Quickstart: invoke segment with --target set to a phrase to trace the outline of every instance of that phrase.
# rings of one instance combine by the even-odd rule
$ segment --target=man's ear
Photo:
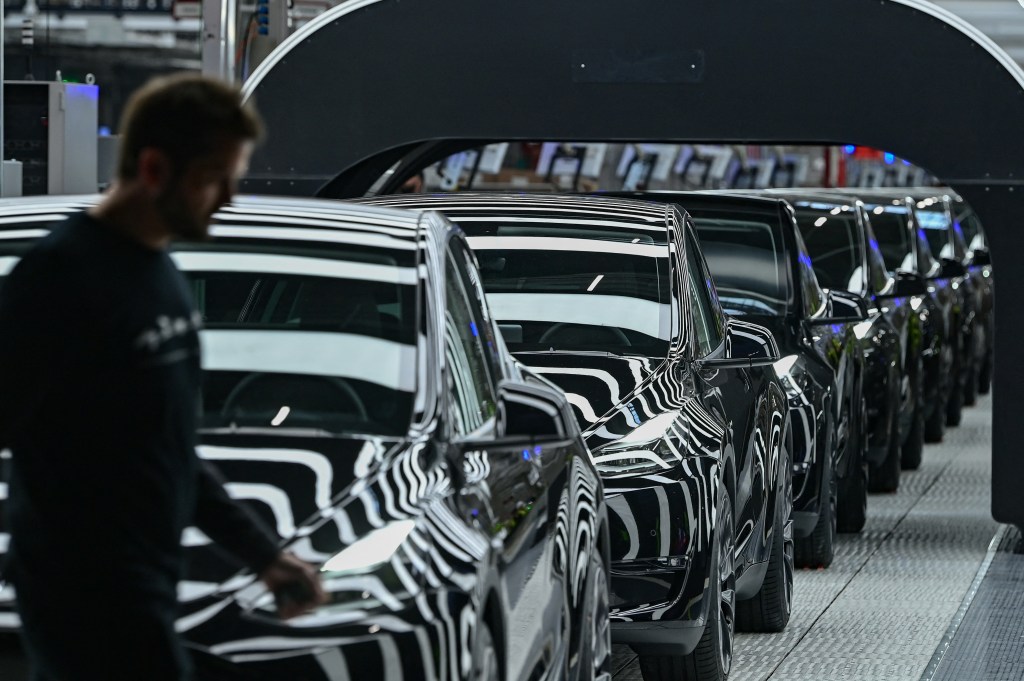
[[[172,176],[171,162],[166,153],[159,149],[152,147],[145,147],[139,153],[137,177],[146,188],[155,192],[161,192]]]

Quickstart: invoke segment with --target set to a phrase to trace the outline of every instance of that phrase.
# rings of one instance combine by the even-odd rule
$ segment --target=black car
[[[483,285],[505,339],[518,359],[565,389],[604,480],[611,524],[613,641],[629,644],[638,653],[645,680],[723,679],[730,669],[734,625],[758,631],[780,631],[790,614],[793,561],[790,457],[793,437],[784,392],[770,365],[779,360],[776,342],[765,328],[724,315],[689,221],[677,208],[662,204],[593,197],[455,194],[383,198],[370,203],[441,211],[465,230],[480,262]]]
[[[779,344],[781,359],[774,364],[787,394],[793,429],[791,454],[794,478],[794,511],[795,557],[797,566],[828,566],[833,559],[835,531],[858,531],[864,526],[867,497],[861,416],[864,410],[859,377],[863,366],[862,355],[852,327],[867,317],[860,298],[838,290],[825,294],[819,286],[789,204],[781,199],[746,197],[728,193],[696,192],[638,192],[626,195],[674,203],[691,215],[725,313],[769,328]]]
[[[926,294],[926,284],[912,275],[890,276],[871,226],[869,216],[862,202],[855,198],[833,194],[782,192],[772,194],[784,196],[794,205],[798,225],[808,249],[818,281],[827,289],[843,289],[864,297],[868,302],[868,319],[853,328],[862,347],[865,362],[864,389],[868,411],[867,425],[869,476],[869,490],[881,492],[895,492],[900,482],[902,448],[909,438],[914,438],[907,448],[914,450],[920,449],[923,437],[919,394],[917,390],[922,372],[920,337],[920,319],[912,304],[913,297]]]
[[[918,225],[923,230],[933,258],[941,264],[932,282],[937,294],[947,297],[949,308],[949,337],[953,352],[953,366],[951,372],[951,387],[947,401],[947,425],[954,426],[961,422],[963,404],[973,403],[980,369],[977,337],[985,332],[976,323],[981,297],[975,282],[967,268],[969,262],[968,247],[959,223],[953,217],[953,198],[941,189],[933,188],[900,190],[914,198]]]
[[[198,679],[590,679],[610,676],[607,555],[611,547],[601,482],[564,394],[510,357],[488,311],[474,257],[462,233],[440,216],[327,202],[261,198],[238,200],[218,212],[210,242],[177,245],[172,255],[191,283],[202,317],[205,379],[200,455],[224,472],[231,495],[243,499],[284,538],[283,545],[320,568],[329,603],[291,621],[277,619],[272,594],[195,529],[186,532],[187,578],[180,586],[184,612],[176,624],[196,658]],[[0,256],[6,271],[37,236],[92,200],[4,201]]]
[[[849,189],[844,192],[861,198],[871,217],[871,225],[890,276],[905,278],[910,274],[924,278],[928,289],[927,295],[913,297],[910,304],[920,319],[920,339],[922,370],[919,384],[920,406],[925,442],[939,442],[943,439],[954,359],[954,342],[949,339],[950,317],[952,310],[953,289],[942,285],[942,266],[933,256],[923,230],[918,228],[917,210],[913,199],[905,195],[905,190],[877,189]],[[904,469],[915,469],[921,464],[922,450],[917,438],[904,443],[901,460]]]
[[[950,191],[952,212],[955,222],[960,228],[967,246],[967,255],[965,264],[975,289],[975,309],[974,360],[977,367],[977,391],[984,394],[990,391],[993,366],[994,318],[994,275],[988,241],[982,223],[969,204],[958,195]],[[964,396],[970,405],[973,396],[974,385],[968,385]]]

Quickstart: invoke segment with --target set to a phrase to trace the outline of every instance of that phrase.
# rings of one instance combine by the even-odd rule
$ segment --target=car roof
[[[653,191],[617,192],[609,192],[609,195],[617,197],[631,197],[647,201],[667,202],[676,203],[686,210],[689,203],[707,205],[774,210],[786,202],[785,198],[770,196],[761,196],[746,194],[740,191],[718,190],[686,191],[654,190]],[[597,196],[606,196],[603,192]]]
[[[416,247],[420,217],[407,211],[362,205],[332,200],[259,196],[238,196],[213,215],[211,234],[218,237],[257,237],[268,234],[268,230],[289,229],[288,238],[298,241],[321,242],[339,242],[341,232],[345,243],[370,246],[387,250],[391,248],[407,252]],[[33,222],[48,223],[59,220],[98,204],[102,199],[101,195],[42,196],[0,200],[0,236],[5,229],[22,230]],[[279,239],[283,233],[276,231]]]
[[[859,196],[847,196],[842,194],[829,192],[827,188],[812,188],[810,189],[777,189],[765,190],[767,195],[784,198],[794,204],[819,204],[823,207],[854,207],[859,199]],[[817,206],[812,205],[811,209]]]
[[[673,209],[662,203],[610,197],[598,197],[572,194],[460,193],[447,194],[416,194],[392,195],[358,200],[366,205],[383,205],[421,210],[438,210],[457,223],[460,218],[480,218],[497,215],[521,222],[548,222],[572,219],[566,227],[587,223],[626,230],[642,230],[650,236],[652,226],[664,231],[668,213]],[[561,222],[554,222],[551,226],[557,226]]]

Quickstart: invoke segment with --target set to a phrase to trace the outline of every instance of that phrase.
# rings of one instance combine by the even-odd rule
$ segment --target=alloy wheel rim
[[[795,570],[794,566],[795,556],[793,522],[792,514],[793,508],[792,500],[793,480],[792,468],[787,451],[782,461],[786,471],[785,479],[783,512],[784,511],[783,537],[784,565],[785,575],[783,587],[785,589],[784,596],[784,601],[787,615],[791,614],[792,608],[792,599]]]
[[[735,583],[735,546],[734,527],[731,506],[725,514],[721,535],[720,559],[719,563],[720,603],[719,622],[718,631],[721,655],[721,668],[726,676],[730,672],[733,656],[733,642],[735,630],[735,606],[736,602]]]
[[[595,606],[591,618],[591,678],[597,681],[610,681],[610,676],[606,668],[606,663],[611,653],[610,646],[610,619],[608,615],[608,581],[602,560],[597,559],[594,569],[594,591],[592,596]]]

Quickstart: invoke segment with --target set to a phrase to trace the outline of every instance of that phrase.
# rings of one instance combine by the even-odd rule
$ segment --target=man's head
[[[136,185],[149,198],[173,237],[198,240],[206,236],[210,218],[217,209],[232,198],[238,178],[244,171],[253,144],[263,136],[262,123],[253,109],[243,103],[239,89],[220,81],[192,74],[181,74],[154,79],[132,95],[123,114],[118,175],[118,183]]]

